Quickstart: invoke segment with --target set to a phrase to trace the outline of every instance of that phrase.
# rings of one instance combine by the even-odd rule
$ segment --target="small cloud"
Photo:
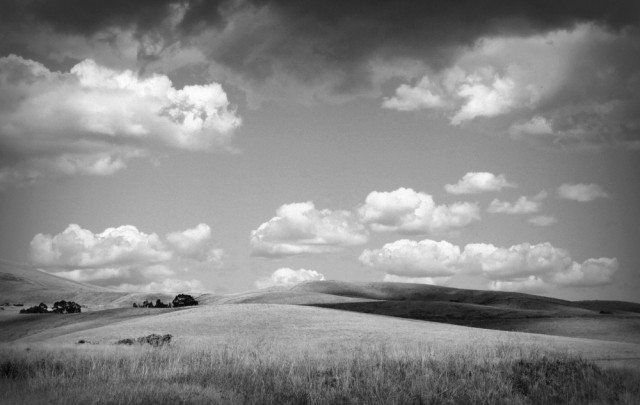
[[[528,222],[536,226],[544,227],[553,225],[554,224],[558,222],[558,219],[554,217],[550,216],[541,215],[528,219]]]
[[[443,278],[443,277],[438,278],[426,277],[407,277],[390,274],[385,274],[383,281],[385,282],[404,283],[423,284],[430,285],[434,285],[441,284],[449,279],[448,277]]]
[[[166,279],[161,282],[153,282],[146,284],[140,284],[136,285],[130,284],[122,284],[114,288],[118,290],[130,292],[153,292],[172,293],[205,292],[205,288],[201,282],[197,280],[188,280]]]
[[[361,221],[370,226],[375,232],[397,232],[403,234],[425,234],[446,232],[452,229],[465,227],[480,219],[479,208],[476,203],[460,202],[449,205],[436,205],[431,195],[408,188],[400,188],[390,192],[372,192],[366,197],[365,204],[358,209],[358,214]]]
[[[580,183],[576,184],[565,183],[558,187],[557,192],[559,198],[581,202],[588,202],[600,198],[609,198],[609,195],[598,185],[593,183],[589,184]]]
[[[456,84],[457,88],[454,93],[460,98],[464,100],[459,109],[450,119],[451,125],[458,125],[465,121],[471,120],[477,117],[491,117],[503,114],[511,110],[518,105],[516,84],[512,78],[499,76],[490,69],[481,69],[465,77],[462,81]]]
[[[368,241],[368,235],[364,226],[358,222],[350,212],[341,210],[318,210],[312,202],[285,204],[278,209],[275,217],[264,223],[251,232],[250,242],[253,256],[279,257],[303,254],[332,252],[345,247],[361,245]]]
[[[508,187],[517,187],[517,185],[508,181],[503,173],[497,176],[489,172],[468,172],[455,184],[449,184],[445,185],[445,190],[452,194],[473,194],[491,191],[498,191]]]
[[[530,276],[522,280],[512,281],[492,281],[489,288],[492,290],[501,291],[536,293],[546,292],[550,286],[542,278],[535,276]]]
[[[443,98],[438,94],[438,90],[434,88],[428,77],[424,76],[416,86],[412,87],[406,84],[402,84],[396,89],[395,96],[385,99],[383,103],[383,108],[392,109],[400,111],[412,111],[426,109],[442,108],[445,104]]]
[[[491,202],[487,210],[490,213],[500,213],[513,215],[534,213],[539,212],[542,205],[542,200],[547,197],[547,193],[543,191],[530,199],[528,197],[524,196],[519,197],[516,202],[512,203],[495,199]]]
[[[551,124],[547,119],[541,116],[534,116],[530,120],[523,123],[516,123],[512,124],[508,131],[510,135],[514,138],[520,138],[532,135],[536,136],[553,135],[553,130]]]
[[[269,277],[256,281],[255,284],[256,288],[264,288],[278,286],[292,286],[306,281],[325,280],[324,275],[313,270],[308,270],[304,269],[294,270],[290,268],[280,268],[272,273]]]

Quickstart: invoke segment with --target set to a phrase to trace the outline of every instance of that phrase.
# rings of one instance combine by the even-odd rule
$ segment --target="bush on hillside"
[[[154,347],[159,347],[170,343],[173,335],[167,334],[163,335],[155,334],[145,336],[136,338],[137,339],[128,338],[122,339],[116,342],[116,344],[126,345],[141,344],[139,345],[148,344]]]
[[[175,297],[173,301],[172,300],[173,307],[178,307],[191,306],[198,305],[198,301],[197,301],[190,295],[184,294],[180,294]]]
[[[41,303],[37,306],[34,306],[29,308],[20,310],[20,313],[49,313],[47,304]]]

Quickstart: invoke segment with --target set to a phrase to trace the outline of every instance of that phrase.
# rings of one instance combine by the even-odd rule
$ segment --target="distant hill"
[[[88,309],[98,309],[114,307],[131,307],[134,302],[141,302],[147,299],[151,300],[160,299],[166,302],[172,300],[174,295],[158,293],[154,294],[148,293],[132,293],[119,291],[66,279],[38,270],[31,266],[20,264],[14,264],[0,261],[0,305],[5,303],[29,306],[37,305],[41,302],[50,305],[59,300],[74,301]]]

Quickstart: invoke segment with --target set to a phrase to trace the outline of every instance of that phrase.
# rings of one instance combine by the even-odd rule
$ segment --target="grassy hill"
[[[83,310],[97,310],[109,308],[131,307],[134,302],[140,303],[146,300],[154,301],[160,299],[165,302],[170,301],[174,298],[175,294],[154,293],[132,293],[119,291],[67,279],[44,272],[28,265],[14,264],[0,261],[0,305],[6,303],[12,304],[7,309],[14,309],[13,304],[22,304],[26,307],[36,305],[42,302],[50,306],[56,301],[64,300],[76,302],[83,306]]]

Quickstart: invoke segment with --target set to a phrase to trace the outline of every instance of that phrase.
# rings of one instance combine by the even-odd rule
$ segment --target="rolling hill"
[[[412,322],[431,322],[492,330],[522,332],[608,341],[640,344],[640,304],[612,301],[571,301],[520,293],[461,289],[427,285],[377,282],[369,283],[357,283],[334,281],[313,281],[290,287],[276,287],[227,295],[193,294],[200,302],[200,306],[215,308],[201,311],[215,311],[235,305],[247,310],[270,307],[315,307],[335,316],[365,315],[373,322],[388,323],[390,319],[399,318]],[[64,279],[26,266],[12,265],[0,262],[0,303],[23,303],[30,306],[42,302],[50,304],[59,299],[71,300],[83,304],[83,313],[71,316],[53,317],[46,315],[17,315],[17,307],[8,307],[0,317],[0,341],[14,341],[39,335],[51,337],[99,328],[106,328],[124,323],[144,323],[155,317],[176,310],[132,309],[132,303],[158,299],[169,302],[174,296],[169,294],[133,293],[121,292]],[[91,311],[99,312],[92,316]]]

